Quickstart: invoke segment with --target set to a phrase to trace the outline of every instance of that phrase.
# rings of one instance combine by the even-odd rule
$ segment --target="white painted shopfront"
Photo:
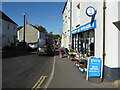
[[[117,48],[119,47],[118,44],[119,39],[118,36],[120,36],[120,31],[117,26],[115,26],[114,22],[118,23],[119,20],[120,22],[120,18],[118,18],[120,14],[117,12],[120,10],[120,6],[118,6],[120,1],[120,0],[106,0],[106,7],[105,9],[104,6],[104,0],[100,0],[96,2],[92,0],[84,0],[77,0],[77,2],[72,2],[72,18],[71,16],[72,22],[72,32],[71,30],[72,38],[72,45],[74,49],[75,50],[84,54],[87,54],[88,50],[91,50],[91,55],[98,57],[100,57],[103,61],[103,43],[104,45],[103,41],[105,40],[105,49],[104,47],[105,52],[104,69],[104,78],[108,80],[109,81],[114,81],[120,79],[120,66],[118,63],[120,62],[118,56],[119,49]],[[94,16],[95,17],[91,17],[86,14],[86,10],[88,7],[92,7],[95,9],[96,13]],[[103,27],[105,24],[105,39],[103,39],[104,31],[103,33],[104,28]],[[64,41],[63,37],[62,40]],[[105,13],[103,11],[105,10]],[[65,43],[64,46],[66,46]],[[102,9],[104,8],[104,10]],[[105,15],[105,17],[103,16]],[[104,21],[105,18],[105,22]],[[64,26],[62,27],[64,28]],[[64,29],[63,30],[64,33]],[[119,24],[118,25],[119,27]]]

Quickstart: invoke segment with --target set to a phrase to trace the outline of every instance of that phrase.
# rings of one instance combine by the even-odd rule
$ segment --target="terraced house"
[[[6,46],[15,46],[16,41],[17,37],[17,27],[18,25],[4,13],[1,11],[0,12],[0,30],[1,28],[0,33],[0,49],[4,48]]]
[[[41,30],[41,28],[40,30],[38,25],[36,25],[26,24],[25,27],[25,42],[29,43],[33,43],[37,42],[39,38],[47,38],[47,33],[46,32]],[[22,29],[18,30],[18,38],[19,42],[23,41],[23,38],[24,28],[20,28]]]

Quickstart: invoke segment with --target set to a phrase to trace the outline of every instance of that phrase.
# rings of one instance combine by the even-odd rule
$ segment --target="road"
[[[32,88],[42,76],[45,76],[42,84],[41,83],[41,87],[44,87],[44,85],[47,81],[52,70],[53,60],[54,62],[54,57],[50,56],[39,56],[35,53],[37,52],[22,52],[20,53],[16,53],[8,55],[4,55],[7,56],[3,58],[2,61],[2,88]]]

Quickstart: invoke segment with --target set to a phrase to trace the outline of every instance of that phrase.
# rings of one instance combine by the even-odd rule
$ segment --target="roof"
[[[43,31],[35,26],[31,24],[28,25],[30,25],[39,31],[46,33],[46,31]]]
[[[2,18],[0,15],[0,18],[1,18],[6,21],[10,22],[17,25],[18,27],[18,24],[17,24],[5,14],[0,10],[0,14],[1,16],[2,14]]]
[[[26,24],[31,26],[32,26],[32,27],[41,32],[45,33],[45,35],[50,36],[51,36],[47,31],[43,31],[35,26],[31,24]],[[21,27],[18,31],[23,29],[25,27]]]
[[[53,36],[46,31],[43,31],[35,26],[36,25],[28,24],[30,25],[36,29],[37,30],[41,32],[45,33],[45,35],[49,36]]]
[[[67,3],[68,0],[65,2],[65,3],[62,13],[63,14],[66,7]]]

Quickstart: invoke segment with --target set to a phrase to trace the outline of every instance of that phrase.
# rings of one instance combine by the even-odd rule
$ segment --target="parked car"
[[[32,49],[37,49],[38,47],[38,43],[36,42],[34,43],[28,43],[28,46]]]

